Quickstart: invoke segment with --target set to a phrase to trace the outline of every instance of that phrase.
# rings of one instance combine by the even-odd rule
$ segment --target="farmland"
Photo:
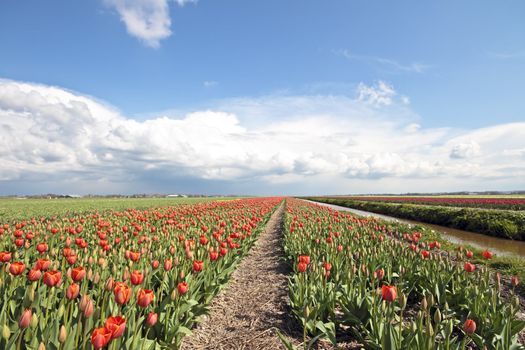
[[[205,311],[205,306],[224,284],[240,259],[250,248],[280,199],[247,199],[239,201],[219,201],[141,210],[108,211],[103,214],[92,213],[63,217],[53,216],[16,221],[4,222],[0,230],[0,293],[2,297],[0,320],[3,336],[0,341],[0,349],[36,349],[43,344],[46,349],[98,349],[108,347],[119,349],[153,348],[179,344],[183,335],[189,333],[196,317]]]
[[[364,201],[382,202],[393,203],[406,203],[419,204],[436,205],[458,207],[468,207],[490,209],[525,210],[525,198],[521,196],[510,196],[506,197],[492,196],[429,196],[351,196],[353,197],[346,197],[353,200]]]
[[[415,204],[411,202],[395,202],[398,200],[369,200],[377,197],[369,197],[365,200],[357,199],[353,197],[313,197],[309,199],[321,202],[334,204],[357,209],[418,221],[449,227],[480,233],[492,236],[518,240],[525,240],[525,211],[519,210],[490,209],[474,207],[464,207],[459,202],[454,205]],[[436,201],[441,197],[431,197]],[[513,199],[516,203],[523,199]],[[445,201],[451,201],[447,197]]]
[[[390,226],[372,219],[362,218],[298,201],[289,201],[286,220],[285,249],[287,256],[294,268],[294,273],[290,280],[290,298],[294,314],[304,328],[304,336],[323,337],[334,343],[344,334],[371,349],[462,349],[466,346],[494,349],[509,349],[516,345],[516,335],[525,325],[516,315],[520,308],[519,300],[511,288],[510,301],[502,298],[501,276],[472,263],[473,253],[461,251],[457,254],[442,254],[439,243],[419,243],[421,233],[408,231],[403,226]],[[490,252],[483,252],[485,260],[492,257]]]
[[[187,349],[212,347],[269,349],[330,348],[340,345],[346,348],[391,349],[498,349],[521,348],[525,323],[522,319],[523,292],[516,271],[508,269],[501,276],[491,252],[472,251],[443,242],[429,233],[404,225],[360,217],[290,198],[253,198],[236,200],[168,199],[134,200],[66,201],[26,200],[3,202],[5,210],[0,222],[0,320],[2,349],[87,349]]]

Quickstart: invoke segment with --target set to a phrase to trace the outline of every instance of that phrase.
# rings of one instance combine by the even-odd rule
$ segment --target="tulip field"
[[[429,196],[431,197],[419,196],[354,196],[341,198],[348,198],[353,200],[382,202],[399,203],[407,203],[431,205],[451,206],[456,207],[469,207],[489,209],[525,210],[525,198],[521,197],[496,197],[498,196],[485,197],[467,196],[451,197]]]
[[[110,210],[100,213],[48,215],[20,220],[10,220],[3,217],[0,229],[0,349],[149,349],[176,348],[184,335],[189,333],[197,317],[206,312],[206,306],[226,282],[242,256],[248,251],[281,199],[271,198],[207,202],[141,210]]]
[[[303,329],[305,349],[312,340],[323,338],[335,344],[341,339],[352,339],[368,349],[524,349],[518,342],[518,334],[525,326],[525,322],[519,319],[520,301],[514,291],[519,281],[514,277],[504,294],[500,275],[472,262],[473,253],[468,251],[450,253],[441,251],[439,242],[420,243],[421,234],[405,226],[355,216],[298,200],[287,200],[284,247],[287,258],[294,269],[289,281],[291,311]],[[486,250],[479,259],[491,259],[492,253]]]

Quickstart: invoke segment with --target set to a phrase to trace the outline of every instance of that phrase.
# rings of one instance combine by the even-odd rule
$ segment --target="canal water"
[[[397,218],[380,214],[329,204],[311,201],[307,201],[341,211],[347,211],[357,215],[368,217],[373,217],[389,221],[394,221],[411,225],[418,225],[436,231],[444,238],[456,244],[467,244],[482,249],[488,249],[497,254],[509,256],[514,256],[525,257],[525,241],[517,241],[499,238],[481,234],[421,222],[410,220]]]

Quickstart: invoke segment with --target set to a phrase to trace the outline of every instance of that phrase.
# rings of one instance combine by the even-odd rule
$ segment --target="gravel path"
[[[283,222],[285,206],[283,202],[269,220],[265,229],[250,252],[241,262],[232,276],[228,284],[211,303],[209,315],[194,329],[193,334],[184,338],[181,349],[247,349],[251,350],[266,349],[285,349],[275,332],[276,328],[286,334],[295,334],[297,327],[292,318],[288,303],[288,283],[287,276],[291,270],[283,260],[284,256],[282,246]]]

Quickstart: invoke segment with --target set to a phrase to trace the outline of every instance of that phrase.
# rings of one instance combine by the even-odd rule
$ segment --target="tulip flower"
[[[193,272],[197,273],[203,270],[204,263],[202,262],[204,261],[196,260],[194,261],[193,262]]]
[[[470,319],[467,319],[464,324],[463,327],[464,332],[470,335],[474,333],[475,333],[476,328],[476,324],[474,320]]]
[[[518,276],[512,276],[511,278],[511,282],[512,286],[516,287],[519,283],[519,281]]]
[[[48,270],[51,264],[51,261],[47,259],[37,259],[37,261],[34,268],[35,269],[42,271],[44,271]]]
[[[178,292],[182,295],[186,294],[189,288],[188,284],[185,282],[180,282],[177,287]]]
[[[145,308],[153,301],[154,297],[154,293],[152,290],[142,289],[141,289],[138,294],[137,299],[137,303],[140,307]]]
[[[124,333],[126,325],[126,321],[124,317],[120,316],[110,316],[106,321],[104,326],[107,330],[111,332],[111,339],[115,339],[121,337]]]
[[[86,273],[86,269],[85,271],[84,267],[76,267],[71,270],[71,279],[72,277],[73,281],[78,282],[82,280],[85,277]]]
[[[66,291],[66,295],[67,299],[71,300],[77,298],[79,294],[80,290],[80,286],[78,284],[72,283],[68,288]]]
[[[383,300],[385,300],[391,302],[396,300],[397,296],[397,289],[395,286],[383,285],[382,288],[382,296]]]
[[[21,262],[14,262],[9,266],[9,270],[12,275],[17,276],[23,273],[25,269],[25,264]]]
[[[19,327],[22,329],[29,327],[31,320],[32,316],[32,312],[31,309],[26,309],[22,314],[19,320]]]
[[[32,282],[39,280],[41,276],[41,271],[37,269],[33,269],[28,272],[28,280]]]
[[[146,324],[150,327],[152,327],[157,323],[158,319],[158,314],[154,312],[150,312],[148,315],[146,320]]]
[[[468,262],[465,262],[464,267],[465,271],[468,272],[474,272],[476,268],[476,266],[475,265]]]
[[[49,287],[53,287],[59,284],[59,283],[61,279],[61,272],[57,271],[46,271],[44,274],[43,280],[45,284]]]
[[[123,305],[129,302],[130,298],[131,298],[132,290],[128,285],[122,282],[117,282],[114,288],[114,292],[115,300],[118,304]]]
[[[143,273],[140,271],[136,270],[132,272],[130,278],[132,284],[135,285],[139,285],[143,283],[144,277]]]
[[[110,341],[112,336],[112,332],[104,327],[100,327],[102,328],[96,328],[93,332],[91,336],[91,342],[94,348],[96,349],[100,349],[106,346]]]
[[[307,264],[303,262],[299,262],[297,266],[297,270],[301,273],[307,272],[306,271],[308,266]]]
[[[172,260],[170,259],[166,259],[164,262],[164,268],[167,272],[168,271],[172,269]]]
[[[487,260],[492,258],[493,254],[493,253],[487,250],[486,250],[484,251],[483,251],[482,255],[486,260],[487,258]]]
[[[13,253],[7,252],[0,252],[0,262],[5,263],[9,262],[11,260],[12,254]]]

